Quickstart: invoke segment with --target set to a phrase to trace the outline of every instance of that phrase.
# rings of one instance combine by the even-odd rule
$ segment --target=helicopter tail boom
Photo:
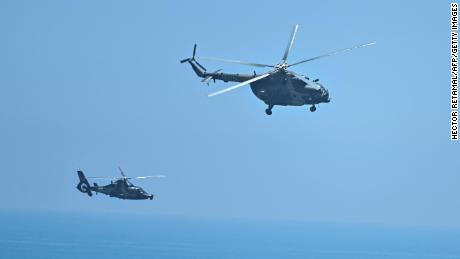
[[[88,181],[82,171],[78,170],[80,171],[77,171],[78,176],[80,181],[78,184],[76,188],[81,192],[86,193],[89,195],[87,196],[92,196],[91,187]]]
[[[192,67],[192,68],[197,75],[204,78],[206,75],[206,70],[202,65],[197,62],[195,58],[197,44],[194,45],[193,53],[191,58],[187,58],[180,61],[182,63],[188,62]]]
[[[223,73],[221,68],[213,72],[207,72],[206,68],[196,61],[195,57],[197,44],[194,44],[193,54],[191,58],[187,58],[180,61],[182,63],[188,62],[191,66],[197,76],[203,78],[202,82],[207,83],[211,80],[221,80],[225,82],[243,82],[253,78],[256,76],[254,71],[254,75],[250,74],[235,74]],[[252,65],[263,67],[274,67],[270,65],[257,64],[249,63]],[[211,58],[202,58],[209,60],[216,60]]]

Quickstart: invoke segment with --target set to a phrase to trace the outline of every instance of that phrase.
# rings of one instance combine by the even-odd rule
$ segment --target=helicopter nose
[[[322,95],[324,102],[330,102],[329,94],[327,90],[328,89],[322,88],[323,93],[322,94]]]

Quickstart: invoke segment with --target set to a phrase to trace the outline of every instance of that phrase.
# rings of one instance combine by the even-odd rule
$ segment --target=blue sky
[[[354,1],[285,1],[277,3],[236,1],[1,1],[0,6],[0,68],[2,72],[0,79],[0,164],[4,184],[0,191],[0,208],[14,208],[124,212],[128,209],[141,213],[159,215],[291,219],[306,221],[347,222],[460,226],[458,144],[449,141],[449,1],[389,1],[381,2]],[[180,64],[179,60],[190,56],[194,42],[198,44],[198,55],[248,60],[263,63],[278,63],[283,53],[294,24],[300,25],[290,57],[292,62],[334,50],[376,40],[377,45],[295,67],[294,71],[319,79],[329,91],[333,102],[320,105],[315,113],[308,112],[308,107],[275,107],[271,118],[264,114],[265,105],[246,88],[208,99],[207,94],[232,85],[221,82],[207,86],[202,84],[188,65]],[[100,196],[90,199],[76,190],[77,178],[75,171],[82,168],[88,175],[116,176],[118,164],[130,175],[165,174],[165,179],[135,183],[156,194],[158,200],[139,202],[122,201]],[[222,68],[229,72],[252,72],[252,68],[207,62],[202,63],[210,70]]]

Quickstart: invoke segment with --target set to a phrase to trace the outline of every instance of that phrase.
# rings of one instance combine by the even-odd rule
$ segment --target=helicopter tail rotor
[[[87,193],[90,197],[92,196],[91,187],[88,181],[82,171],[78,170],[80,171],[77,171],[78,176],[80,181],[76,187],[80,192]]]
[[[192,68],[196,74],[200,77],[205,78],[207,73],[206,72],[206,68],[204,67],[196,61],[195,57],[196,53],[197,44],[195,44],[193,50],[192,56],[191,58],[187,58],[180,61],[182,63],[188,62],[192,67]]]
[[[195,61],[195,57],[196,53],[197,44],[194,44],[194,46],[192,56],[191,58],[187,58],[180,61],[182,63],[188,62],[191,61]],[[200,65],[201,68],[205,70],[204,67],[203,67]]]

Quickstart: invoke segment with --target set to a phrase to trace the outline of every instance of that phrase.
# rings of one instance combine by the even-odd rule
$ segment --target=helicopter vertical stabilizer
[[[89,195],[87,196],[92,196],[91,187],[88,181],[82,171],[78,170],[80,171],[77,171],[79,178],[80,182],[78,184],[76,188],[80,191]]]

